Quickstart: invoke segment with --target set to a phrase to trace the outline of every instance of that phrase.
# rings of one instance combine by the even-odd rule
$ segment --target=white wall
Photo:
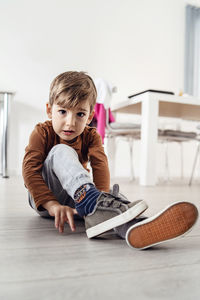
[[[10,121],[9,166],[10,172],[19,174],[21,170],[21,163],[24,153],[24,148],[28,141],[28,137],[35,124],[46,119],[45,112],[45,103],[48,99],[49,86],[54,77],[65,70],[80,70],[87,71],[92,77],[104,77],[118,86],[118,93],[114,101],[120,101],[131,93],[149,88],[165,89],[177,92],[183,87],[184,27],[184,0],[61,0],[0,0],[0,33],[1,39],[0,54],[0,90],[11,90],[16,92],[11,104]]]

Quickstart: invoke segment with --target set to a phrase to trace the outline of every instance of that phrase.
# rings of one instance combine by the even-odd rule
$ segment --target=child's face
[[[82,102],[77,106],[73,108],[67,109],[55,104],[54,103],[52,107],[48,102],[46,106],[48,118],[52,119],[52,122],[53,128],[57,135],[61,138],[66,141],[71,141],[73,140],[81,134],[84,130],[85,126],[89,124],[91,121],[93,117],[94,113],[94,111],[90,112],[90,106],[87,100]]]

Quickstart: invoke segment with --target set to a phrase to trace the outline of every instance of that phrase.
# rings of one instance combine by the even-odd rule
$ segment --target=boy
[[[29,202],[39,215],[46,217],[51,216],[55,218],[55,227],[63,233],[65,222],[69,223],[71,230],[75,231],[74,215],[78,214],[80,217],[84,217],[87,236],[91,238],[114,228],[123,238],[128,228],[127,237],[128,244],[137,248],[144,248],[159,242],[179,236],[189,230],[194,224],[197,218],[197,211],[193,204],[187,203],[178,203],[169,207],[153,220],[140,222],[139,230],[145,226],[151,227],[156,222],[162,223],[163,218],[173,219],[176,213],[186,226],[175,226],[179,228],[171,231],[169,235],[162,235],[161,239],[152,240],[141,246],[134,245],[133,240],[138,240],[137,234],[138,230],[135,224],[135,218],[148,208],[143,200],[130,202],[123,198],[116,189],[109,195],[110,179],[107,159],[104,152],[100,137],[94,128],[88,126],[93,117],[97,93],[92,78],[83,72],[66,72],[57,76],[53,81],[50,88],[49,102],[46,106],[47,115],[52,120],[37,124],[31,135],[25,154],[23,164],[23,175],[25,184],[29,192]],[[87,168],[88,160],[91,164],[93,179],[92,181]],[[184,211],[189,211],[191,221],[187,223],[188,213]],[[154,232],[150,235],[153,239]]]

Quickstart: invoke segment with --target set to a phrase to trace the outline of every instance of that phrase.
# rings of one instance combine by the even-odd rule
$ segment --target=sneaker
[[[126,238],[126,234],[129,228],[134,225],[148,218],[146,217],[141,214],[142,215],[140,215],[132,220],[128,222],[117,227],[113,228],[114,232],[121,238],[124,239]]]
[[[112,189],[110,190],[110,194],[111,194],[115,197],[120,197],[121,200],[125,200],[126,203],[130,203],[130,202],[125,195],[122,194],[119,190],[119,184],[114,184]]]
[[[129,228],[126,234],[126,241],[128,245],[132,248],[139,249],[145,249],[153,246],[170,240],[175,239],[184,235],[190,231],[196,222],[198,217],[198,211],[195,205],[191,203],[185,202],[178,202],[173,204],[172,204],[154,216],[149,218],[134,225]]]
[[[148,208],[147,204],[143,200],[139,200],[134,202],[130,202],[120,198],[108,193],[101,193],[97,199],[96,205],[92,213],[84,217],[85,221],[86,233],[88,238],[92,238],[123,224],[133,219],[139,215],[143,212]]]

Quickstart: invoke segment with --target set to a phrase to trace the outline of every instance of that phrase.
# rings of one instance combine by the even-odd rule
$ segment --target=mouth
[[[63,130],[63,134],[69,136],[73,134],[75,132],[72,130]]]

